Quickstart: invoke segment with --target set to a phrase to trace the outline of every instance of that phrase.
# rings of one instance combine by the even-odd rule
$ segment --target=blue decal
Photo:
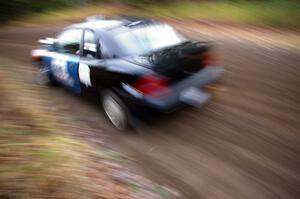
[[[49,57],[45,57],[44,60],[46,66],[50,68],[50,78],[54,79],[55,81],[69,89],[74,92],[80,94],[81,90],[78,72],[79,62],[80,58],[78,56],[72,55],[68,55],[56,53],[52,53]]]

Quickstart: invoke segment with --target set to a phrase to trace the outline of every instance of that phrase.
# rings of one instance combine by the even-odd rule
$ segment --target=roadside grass
[[[90,4],[80,7],[75,7],[53,11],[35,14],[33,14],[18,21],[10,22],[14,24],[25,23],[39,23],[63,21],[80,21],[88,16],[100,14],[105,15],[132,15],[145,16],[157,18],[191,19],[230,23],[263,26],[269,26],[291,28],[300,28],[300,5],[298,1],[294,0],[281,1],[277,0],[272,1],[239,1],[228,3],[230,2],[206,2],[184,1],[176,1],[169,3],[164,3],[148,4],[137,6],[129,6],[121,4],[108,4],[106,3]]]
[[[166,198],[174,198],[170,193],[162,187],[140,176],[135,175],[128,171],[119,164],[127,160],[123,155],[111,150],[104,146],[96,146],[85,139],[81,133],[89,133],[88,130],[77,126],[57,110],[51,109],[53,105],[50,101],[49,97],[45,92],[43,87],[33,84],[33,75],[29,67],[25,67],[6,59],[0,58],[0,198],[101,198],[106,199],[155,198],[159,199]],[[139,187],[139,191],[132,190],[133,185]],[[162,192],[157,192],[157,187],[164,191]]]
[[[25,84],[22,80],[22,75],[29,75],[25,70],[16,70],[16,64],[1,59],[0,74],[0,88],[1,92],[0,115],[0,198],[4,197],[11,198],[43,198],[47,197],[62,198],[98,197],[109,198],[110,192],[102,188],[108,185],[113,186],[113,181],[104,176],[101,177],[104,183],[95,183],[94,177],[87,175],[92,169],[94,163],[92,157],[102,159],[102,155],[97,153],[85,142],[68,135],[68,130],[60,127],[59,122],[55,114],[50,111],[46,111],[42,106],[47,106],[47,99],[43,95],[37,86]],[[105,171],[107,168],[97,162],[99,168]],[[9,72],[8,68],[12,68]]]

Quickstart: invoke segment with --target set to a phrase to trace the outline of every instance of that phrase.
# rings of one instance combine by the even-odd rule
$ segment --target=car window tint
[[[174,29],[171,26],[163,24],[156,24],[154,25],[143,25],[131,28],[124,29],[119,32],[114,32],[116,33],[112,36],[120,48],[126,56],[131,55],[139,55],[148,53],[154,51],[172,46],[177,45],[188,40],[181,35]]]
[[[94,57],[92,58],[96,57],[96,50],[97,52],[96,48],[97,44],[96,46],[96,41],[95,36],[93,32],[89,30],[86,30],[84,36],[83,52],[83,56],[90,57]]]
[[[82,30],[78,29],[71,29],[63,32],[58,38],[58,40],[59,50],[64,53],[77,54],[81,53],[80,52],[80,47],[82,32]]]

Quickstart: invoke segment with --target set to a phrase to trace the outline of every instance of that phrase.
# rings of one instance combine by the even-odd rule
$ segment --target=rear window
[[[164,48],[172,46],[177,45],[188,40],[185,37],[181,35],[175,30],[171,26],[164,24],[152,24],[150,25],[143,25],[135,27],[127,27],[113,35],[113,38],[119,47],[123,55],[138,55],[145,54]]]

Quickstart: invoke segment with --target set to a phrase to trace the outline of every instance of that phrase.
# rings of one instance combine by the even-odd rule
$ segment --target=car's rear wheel
[[[126,107],[122,101],[113,91],[109,90],[105,90],[104,92],[103,90],[101,97],[101,101],[103,108],[104,111],[107,117],[114,126],[119,130],[124,131],[127,129],[128,129],[128,112]]]

